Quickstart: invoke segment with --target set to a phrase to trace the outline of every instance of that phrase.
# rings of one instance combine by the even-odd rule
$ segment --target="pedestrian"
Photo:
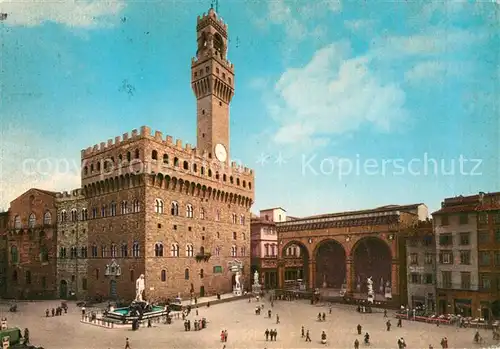
[[[269,329],[266,329],[264,334],[265,334],[266,341],[270,340],[269,339],[270,332]]]
[[[129,338],[126,338],[126,340],[125,349],[131,349],[130,343],[129,342]]]
[[[303,325],[301,328],[301,338],[304,338],[305,336],[305,330]]]
[[[399,318],[397,323],[397,327],[398,327],[402,328],[402,320],[403,319]]]
[[[358,339],[355,339],[354,344],[354,349],[359,349],[359,343]]]
[[[390,331],[391,325],[391,323],[389,319],[386,323],[387,331]]]
[[[227,342],[228,338],[228,333],[227,329],[225,330],[224,331],[224,342]]]
[[[277,339],[277,329],[274,329],[273,333],[274,341],[278,340]]]
[[[311,342],[311,340],[309,330],[306,331],[306,336],[305,341],[307,342]]]
[[[329,314],[332,314],[332,307],[330,304],[329,309]]]
[[[276,314],[276,324],[279,324],[280,323],[280,319],[278,314]]]
[[[359,336],[360,335],[362,334],[362,327],[359,323],[357,326],[357,330]]]
[[[384,310],[384,318],[385,318],[389,317],[387,315],[387,310]]]
[[[322,320],[325,321],[326,319],[326,314],[323,312],[322,316]]]

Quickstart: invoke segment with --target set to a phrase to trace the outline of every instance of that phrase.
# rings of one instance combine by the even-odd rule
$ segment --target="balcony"
[[[195,255],[195,260],[198,262],[200,262],[205,261],[203,262],[208,262],[211,257],[211,254],[209,253],[199,253]]]

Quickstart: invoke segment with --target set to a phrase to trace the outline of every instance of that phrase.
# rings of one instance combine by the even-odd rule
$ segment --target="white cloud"
[[[362,19],[358,19],[356,20],[345,20],[344,22],[344,26],[348,29],[353,32],[361,32],[371,30],[376,22],[374,20]]]
[[[48,22],[52,22],[62,24],[71,27],[87,28],[102,25],[110,25],[111,19],[122,11],[126,5],[125,0],[115,0],[111,1],[103,0],[65,0],[57,1],[45,0],[41,1],[37,0],[0,0],[0,13],[6,13],[8,16],[4,22],[8,25],[33,27]]]
[[[365,125],[371,125],[382,131],[390,131],[394,123],[406,118],[405,104],[405,92],[396,84],[382,83],[369,68],[369,60],[365,57],[352,57],[350,46],[348,42],[339,42],[328,46],[316,52],[310,62],[302,68],[288,69],[281,77],[274,88],[278,99],[270,107],[270,111],[279,126],[274,138],[275,143],[286,144],[324,145],[331,135],[356,130]]]
[[[416,83],[424,81],[430,81],[437,82],[441,79],[452,76],[458,76],[462,74],[467,74],[467,70],[470,68],[465,64],[460,64],[455,62],[435,61],[425,61],[418,63],[405,73],[405,80],[409,82]]]
[[[42,189],[56,191],[69,190],[80,187],[80,162],[75,153],[73,157],[64,154],[69,151],[66,146],[52,142],[50,134],[48,138],[43,137],[36,132],[32,132],[28,129],[21,129],[10,125],[2,124],[0,139],[0,208],[8,208],[11,201],[30,188],[34,187]]]
[[[328,13],[338,13],[342,8],[342,3],[338,0],[329,0],[312,2],[302,6],[297,1],[281,0],[273,0],[268,2],[267,13],[265,18],[255,20],[259,27],[267,27],[269,24],[274,25],[279,25],[283,27],[286,37],[285,41],[289,46],[292,43],[298,43],[309,37],[318,38],[323,38],[326,33],[326,28],[321,26],[316,26],[310,29],[306,24],[307,20],[316,19]]]

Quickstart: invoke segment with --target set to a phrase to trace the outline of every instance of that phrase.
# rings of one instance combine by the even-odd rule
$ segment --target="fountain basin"
[[[131,307],[126,307],[114,309],[113,311],[108,311],[104,316],[103,314],[103,319],[110,320],[118,321],[122,323],[131,323],[135,320],[147,320],[156,318],[166,316],[168,315],[169,311],[167,307],[159,306],[152,306],[150,310],[148,311],[145,310],[142,314],[142,316],[138,313]]]

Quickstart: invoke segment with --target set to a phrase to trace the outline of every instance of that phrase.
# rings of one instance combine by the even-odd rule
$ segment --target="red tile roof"
[[[470,205],[466,205],[446,206],[437,211],[433,212],[432,215],[446,214],[471,212],[476,211],[477,205],[478,204],[468,204]]]

